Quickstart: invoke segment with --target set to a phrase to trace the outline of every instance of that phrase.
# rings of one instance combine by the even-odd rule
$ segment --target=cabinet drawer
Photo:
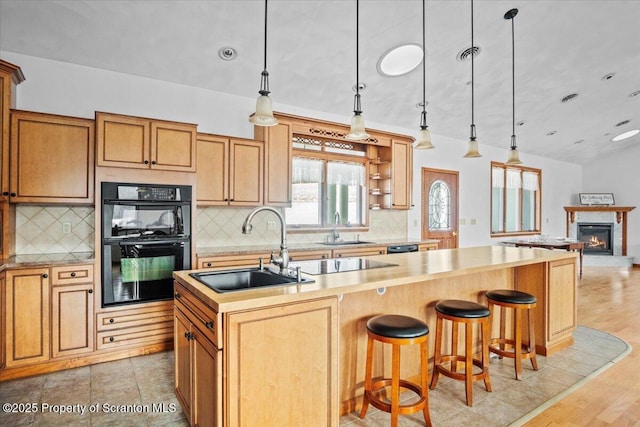
[[[97,314],[97,331],[110,331],[118,329],[138,327],[144,327],[148,329],[165,322],[172,323],[173,317],[172,304],[167,302],[167,305],[159,307],[129,309],[117,311],[101,313]]]
[[[135,327],[106,331],[101,331],[97,333],[97,350],[110,349],[126,346],[141,345],[148,345],[156,343],[168,342],[173,340],[173,336],[174,328],[172,316],[167,320],[150,325]]]
[[[208,268],[218,268],[241,267],[257,267],[259,264],[259,258],[263,258],[265,265],[268,264],[270,256],[270,252],[266,252],[264,253],[258,253],[247,255],[228,255],[216,256],[198,257],[197,265],[199,269]]]
[[[65,285],[77,283],[85,283],[94,281],[94,267],[90,264],[83,264],[81,265],[72,265],[56,266],[51,268],[52,277],[51,280],[51,285]]]
[[[174,281],[175,299],[175,304],[184,314],[188,316],[191,322],[218,348],[222,348],[222,341],[217,338],[221,336],[222,328],[220,320],[220,316],[211,308],[180,284]]]
[[[310,251],[299,251],[289,252],[289,260],[292,261],[313,260],[320,259],[324,259],[331,258],[331,250],[314,250]]]
[[[382,246],[378,247],[355,248],[333,249],[333,258],[346,257],[355,257],[386,254],[386,246]]]

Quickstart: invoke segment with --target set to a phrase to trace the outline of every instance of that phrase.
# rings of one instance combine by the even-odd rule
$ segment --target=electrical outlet
[[[459,224],[462,225],[466,225],[466,219],[464,218],[460,218],[459,220]]]
[[[63,234],[70,234],[71,232],[71,223],[69,222],[63,222],[62,225],[62,230]]]
[[[276,228],[276,222],[274,221],[268,221],[267,224],[267,229],[270,230],[275,230]]]
[[[472,225],[476,225],[477,222],[475,218],[473,218],[470,220],[470,224]]]

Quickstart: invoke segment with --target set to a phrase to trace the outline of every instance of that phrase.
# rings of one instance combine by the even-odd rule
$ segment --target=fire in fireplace
[[[578,240],[585,243],[584,250],[584,254],[601,255],[613,255],[613,224],[601,223],[578,223],[577,226],[578,236]]]

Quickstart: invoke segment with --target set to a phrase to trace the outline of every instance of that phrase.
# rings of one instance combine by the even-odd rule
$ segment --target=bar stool
[[[515,371],[517,380],[521,380],[522,368],[522,359],[530,359],[534,370],[538,370],[535,347],[535,322],[533,310],[537,302],[536,297],[527,293],[515,290],[491,290],[486,293],[489,308],[493,316],[495,306],[500,306],[500,333],[499,337],[491,338],[489,344],[489,351],[499,355],[500,358],[507,357],[515,359]],[[509,307],[514,312],[513,339],[506,338],[506,311]],[[526,310],[528,314],[528,322],[529,340],[528,345],[523,345],[522,340],[522,312]],[[508,346],[512,347],[510,349],[506,348]]]
[[[399,414],[411,414],[422,410],[426,425],[431,426],[428,402],[428,359],[427,342],[429,329],[426,323],[411,317],[400,315],[379,315],[367,320],[367,350],[364,395],[360,418],[364,418],[370,404],[379,409],[391,414],[391,427],[397,427]],[[400,378],[400,346],[420,343],[421,367],[421,385]],[[392,369],[391,378],[383,378],[372,384],[373,357],[374,341],[392,344]],[[416,403],[400,405],[399,394],[401,387],[411,390],[421,397]],[[380,399],[377,392],[391,385],[391,393],[390,402]]]
[[[440,374],[458,380],[465,380],[466,402],[468,406],[472,406],[472,389],[474,381],[483,380],[487,391],[492,392],[489,374],[489,350],[488,352],[490,310],[484,306],[470,301],[458,300],[442,300],[437,303],[435,307],[437,319],[436,328],[436,338],[433,374],[430,389],[435,389]],[[443,355],[441,351],[443,336],[443,320],[448,320],[452,322],[452,330],[451,353]],[[473,327],[476,323],[481,326],[481,340],[482,344],[481,359],[473,358]],[[460,324],[465,324],[465,343],[464,354],[458,354],[458,333]],[[457,366],[460,361],[464,363],[464,373],[458,372]],[[480,372],[473,374],[473,365],[481,368]],[[449,362],[450,368],[444,366]]]

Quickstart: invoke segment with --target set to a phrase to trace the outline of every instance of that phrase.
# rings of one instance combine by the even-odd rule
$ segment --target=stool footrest
[[[491,338],[489,345],[489,351],[502,357],[515,358],[516,356],[515,347],[516,343],[514,339],[509,339]],[[530,359],[535,357],[535,349],[532,349],[529,345],[522,343],[521,346],[521,353],[520,357],[524,359]],[[503,349],[498,346],[510,345],[512,348],[507,349]]]
[[[420,399],[416,402],[409,404],[400,404],[399,406],[398,413],[403,415],[416,413],[417,412],[422,411],[427,403],[427,398],[423,393],[420,386],[410,381],[406,380],[400,379],[399,383],[400,387],[411,390],[420,396]],[[368,397],[371,405],[383,411],[391,413],[392,408],[391,403],[382,400],[377,396],[377,392],[392,385],[392,380],[387,378],[374,382],[370,391],[366,390],[365,393]],[[428,393],[425,389],[424,393]]]
[[[466,377],[463,366],[461,372],[458,372],[446,367],[445,364],[450,364],[451,362],[455,362],[457,368],[457,363],[465,363],[466,361],[465,357],[460,355],[442,355],[440,363],[434,366],[434,369],[437,369],[439,373],[451,378],[459,380],[465,380]],[[482,360],[474,358],[472,360],[473,365],[478,367],[483,371],[471,375],[473,381],[484,380],[488,375],[488,371],[484,369]]]

